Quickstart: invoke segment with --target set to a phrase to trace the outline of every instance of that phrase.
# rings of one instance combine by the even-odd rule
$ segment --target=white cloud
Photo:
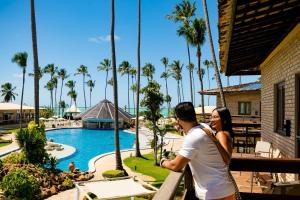
[[[19,74],[13,74],[13,77],[18,78],[22,78],[23,76],[23,74],[21,73],[17,73]]]
[[[106,42],[110,42],[111,40],[111,39],[110,35],[107,35],[105,36],[92,37],[88,38],[89,43],[90,42],[99,43]],[[115,37],[115,41],[121,40],[120,39],[120,37],[116,35],[113,37]]]

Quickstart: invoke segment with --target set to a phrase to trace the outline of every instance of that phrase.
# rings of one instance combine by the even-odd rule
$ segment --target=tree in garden
[[[108,74],[111,69],[112,69],[111,66],[111,61],[108,59],[104,59],[97,68],[99,72],[100,71],[104,71],[106,72],[105,91],[105,98],[106,100],[106,95],[108,80]]]
[[[63,100],[59,102],[59,106],[62,110],[62,116],[63,116],[65,108],[66,108],[66,105],[65,100],[64,102]]]
[[[152,81],[153,80],[153,76],[155,72],[155,67],[150,63],[146,63],[144,67],[142,69],[142,76],[145,76],[147,78],[148,82]]]
[[[149,81],[148,85],[141,90],[143,91],[141,91],[144,95],[144,97],[141,102],[141,106],[143,106],[147,108],[145,112],[145,118],[151,122],[153,128],[154,140],[153,138],[154,146],[154,158],[156,166],[158,164],[157,159],[157,153],[158,155],[157,146],[157,140],[158,142],[157,134],[163,135],[162,130],[158,128],[157,122],[162,116],[160,113],[160,108],[164,102],[163,95],[160,91],[160,85],[155,81]]]
[[[91,106],[91,99],[92,91],[95,86],[95,81],[91,80],[87,81],[87,86],[89,87],[90,95],[90,108]]]
[[[44,74],[50,74],[50,79],[47,84],[45,88],[47,88],[51,93],[51,106],[52,110],[54,108],[53,103],[53,91],[56,86],[57,89],[57,77],[55,81],[53,78],[57,71],[57,67],[54,66],[54,64],[49,64],[45,66],[42,71],[43,71]],[[53,87],[52,89],[50,88]],[[52,90],[49,90],[50,89]]]
[[[131,66],[129,62],[128,61],[124,61],[119,65],[118,72],[122,75],[120,76],[127,75],[127,93],[128,91],[127,98],[128,102],[127,106],[128,108],[128,112],[130,112],[130,100],[129,96],[130,84],[129,80],[130,78],[130,72]]]
[[[64,80],[70,76],[66,74],[68,73],[67,72],[66,69],[63,68],[58,71],[58,76],[61,80],[61,84],[60,95],[59,102],[63,101],[61,100],[62,96],[62,91],[64,83]],[[59,115],[60,113],[60,108],[61,108],[59,105]]]
[[[8,82],[2,85],[1,86],[1,96],[5,97],[4,98],[4,102],[12,102],[10,101],[15,100],[15,96],[18,96],[16,95],[18,94],[13,91],[17,88],[15,87],[13,87],[11,83]]]
[[[54,88],[54,102],[55,112],[58,112],[56,111],[57,107],[57,91],[58,83],[58,79],[57,75],[54,75],[52,78],[52,80]]]
[[[182,73],[183,64],[181,64],[179,60],[174,60],[172,64],[170,65],[171,69],[171,73],[172,77],[176,80],[177,84],[177,95],[178,103],[181,102],[181,96],[180,85],[180,81],[182,78],[181,71]]]
[[[84,100],[85,110],[86,108],[86,102],[85,87],[85,79],[86,75],[88,77],[90,77],[90,73],[89,75],[87,66],[83,65],[80,65],[79,69],[78,67],[77,69],[77,73],[76,71],[75,75],[79,75],[81,74],[83,78],[83,86]]]
[[[76,81],[70,80],[66,82],[65,86],[69,88],[70,89],[68,93],[68,96],[70,96],[69,93],[71,92],[72,93],[73,92],[75,87]],[[72,99],[71,97],[70,106],[72,105]]]
[[[167,57],[163,57],[161,60],[161,61],[164,66],[164,70],[165,68],[164,73],[163,71],[160,77],[165,79],[166,95],[168,97],[170,97],[168,91],[168,81],[167,81],[170,75],[168,68],[168,59]],[[169,101],[165,101],[167,102],[168,114],[169,115],[171,104],[170,106],[170,101]],[[167,99],[170,100],[170,98],[167,98],[165,99],[168,100]]]
[[[22,52],[15,54],[12,59],[12,62],[17,63],[18,65],[22,70],[23,77],[22,80],[22,88],[21,97],[20,114],[20,128],[22,128],[23,111],[23,97],[24,93],[25,79],[26,74],[27,60],[28,54],[25,52]]]
[[[129,73],[131,76],[131,86],[130,88],[132,91],[133,107],[133,112],[135,115],[135,99],[136,87],[136,83],[134,82],[134,78],[136,82],[136,74],[137,72],[135,68],[133,67],[131,67]],[[134,86],[135,84],[135,90],[132,90],[132,86]]]
[[[45,86],[43,87],[46,88],[49,92],[50,90],[50,106],[52,110],[53,108],[53,96],[54,84],[52,80],[49,80]]]
[[[72,105],[72,101],[74,101],[75,106],[77,107],[77,101],[76,103],[77,95],[77,94],[75,90],[70,90],[67,95],[70,96],[71,100],[71,104],[69,105]]]

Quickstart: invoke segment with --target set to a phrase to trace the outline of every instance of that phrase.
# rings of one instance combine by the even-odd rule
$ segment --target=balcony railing
[[[281,159],[283,158],[276,159],[262,158],[257,157],[253,158],[232,158],[230,166],[230,170],[233,171],[273,172],[274,173],[291,173],[300,174],[300,159]],[[169,176],[168,176],[159,190],[156,194],[153,199],[156,200],[173,200],[175,196],[179,186],[184,176],[185,178],[185,190],[182,199],[186,200],[190,199],[190,194],[192,190],[192,179],[190,174],[189,169],[185,169],[185,171],[181,172],[171,172]],[[251,193],[241,192],[242,199],[245,200],[298,200],[300,199],[300,195],[282,194]]]

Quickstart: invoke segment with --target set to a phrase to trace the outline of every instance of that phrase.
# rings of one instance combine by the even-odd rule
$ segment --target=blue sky
[[[76,69],[82,64],[87,66],[93,80],[96,80],[96,86],[93,91],[91,104],[95,104],[104,98],[105,72],[97,72],[97,67],[104,58],[111,58],[111,51],[109,38],[110,30],[110,0],[36,0],[36,11],[39,63],[41,67],[53,63],[60,68],[65,68],[72,77],[68,78],[76,81],[76,89],[78,93],[78,106],[84,106],[81,76],[74,76]],[[169,62],[179,59],[185,66],[188,62],[186,44],[183,38],[177,36],[176,31],[179,25],[166,19],[166,15],[171,13],[176,3],[181,2],[176,0],[142,0],[141,45],[141,62],[142,66],[147,62],[151,62],[156,68],[154,79],[162,84],[162,92],[164,92],[164,82],[159,77],[164,68],[160,61],[163,56],[169,57]],[[27,72],[33,72],[31,35],[30,14],[30,1],[20,0],[0,0],[0,28],[1,32],[0,43],[0,85],[10,81],[17,88],[16,92],[20,95],[16,98],[16,103],[20,102],[22,78],[20,68],[10,60],[14,54],[21,51],[25,51],[29,53]],[[115,0],[116,25],[115,23],[117,65],[127,59],[135,68],[137,64],[137,0]],[[208,0],[208,6],[215,48],[218,51],[218,34],[217,25],[218,21],[217,0]],[[123,107],[127,104],[127,78],[118,76],[119,105]],[[50,94],[44,87],[50,76],[46,74],[40,82],[40,105],[49,105]],[[33,105],[33,78],[26,76],[24,100],[26,104]],[[176,82],[170,77],[169,82],[170,94],[173,98],[172,105],[177,104]],[[184,92],[185,100],[189,100],[188,74],[185,67],[183,75]],[[201,64],[205,59],[211,59],[209,44],[206,41],[202,48]],[[201,1],[197,0],[197,17],[204,17]],[[242,79],[243,83],[257,80],[257,76],[249,76]],[[192,62],[196,64],[196,52],[194,47],[191,51]],[[63,99],[69,104],[69,98],[66,94],[68,89],[64,87],[63,92]],[[230,84],[238,84],[238,77],[230,77]],[[112,88],[108,86],[108,99],[112,100]],[[195,75],[197,92],[200,88],[199,81]],[[199,105],[200,97],[197,93],[195,105]],[[142,86],[146,85],[146,78],[142,76]],[[212,79],[211,86],[216,88],[216,83]],[[227,84],[226,78],[223,77],[223,86]],[[208,82],[205,80],[204,87],[208,88]],[[212,105],[215,100],[211,100]]]

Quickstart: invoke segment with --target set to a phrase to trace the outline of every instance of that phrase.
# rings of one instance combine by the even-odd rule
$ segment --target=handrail
[[[300,173],[300,159],[291,159],[287,158],[283,159],[259,158],[260,157],[246,158],[234,157],[231,159],[231,163],[229,167],[231,171],[245,171],[266,172],[289,173]],[[177,189],[183,177],[185,172],[170,172],[169,176],[166,179],[156,194],[153,199],[156,200],[170,200],[174,199]],[[290,195],[267,194],[255,193],[246,193],[242,192],[241,195],[243,200],[248,200],[252,199],[261,200],[265,200],[290,199],[288,200],[300,199],[300,196]]]

